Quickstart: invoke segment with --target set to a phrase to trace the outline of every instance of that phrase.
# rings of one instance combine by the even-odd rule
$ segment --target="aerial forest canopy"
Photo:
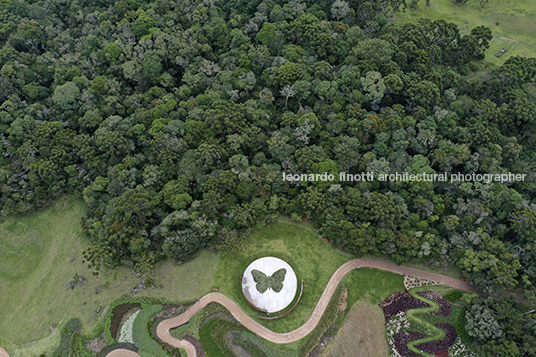
[[[96,245],[86,253],[91,264],[131,264],[140,269],[168,257],[182,262],[207,245],[236,251],[250,228],[263,226],[280,213],[296,218],[309,217],[321,233],[355,255],[387,255],[397,262],[412,261],[432,265],[457,264],[471,283],[489,292],[520,286],[529,297],[536,283],[535,127],[536,113],[535,87],[536,58],[510,57],[502,66],[470,79],[466,75],[479,69],[492,36],[490,29],[477,25],[466,35],[453,23],[425,20],[403,25],[392,21],[392,13],[405,9],[405,1],[305,1],[255,0],[214,1],[70,0],[34,1],[0,0],[0,212],[4,215],[37,210],[63,194],[81,194],[89,208],[81,224]],[[524,182],[337,182],[338,173],[356,174],[371,171],[378,173],[526,173]],[[282,180],[283,173],[332,173],[334,182],[291,182]]]

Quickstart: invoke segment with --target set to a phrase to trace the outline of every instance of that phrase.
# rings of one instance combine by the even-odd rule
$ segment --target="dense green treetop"
[[[250,228],[262,226],[281,213],[297,218],[308,216],[320,232],[358,257],[365,254],[388,255],[397,262],[414,261],[435,265],[457,264],[472,284],[493,293],[506,288],[521,287],[534,296],[536,277],[535,127],[536,105],[534,90],[536,58],[511,57],[499,68],[489,70],[485,78],[466,75],[479,69],[492,36],[490,29],[477,25],[466,35],[453,23],[423,19],[403,26],[392,21],[392,14],[407,6],[403,0],[362,1],[234,0],[226,2],[111,0],[29,1],[7,0],[0,3],[0,213],[9,214],[36,210],[63,193],[83,195],[89,210],[81,225],[96,245],[86,253],[92,264],[133,264],[140,267],[165,258],[188,260],[200,247],[213,246],[234,251]],[[357,175],[369,171],[386,174],[407,173],[490,174],[509,172],[528,175],[520,182],[350,182],[339,180],[338,173]],[[505,321],[498,317],[499,305],[482,304],[470,309],[471,328],[486,350],[494,348],[486,339],[491,328],[499,323],[505,336],[496,336],[501,348],[533,353],[535,341],[512,338],[513,347],[500,339],[509,334]],[[282,179],[283,174],[333,174],[337,179],[331,182],[291,182]]]

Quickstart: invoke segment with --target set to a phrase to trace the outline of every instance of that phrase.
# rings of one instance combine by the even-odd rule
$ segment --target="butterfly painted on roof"
[[[257,270],[253,269],[251,273],[255,282],[257,283],[256,287],[258,291],[262,294],[270,287],[274,292],[278,293],[282,290],[283,286],[283,281],[285,280],[286,270],[285,268],[282,268],[273,273],[271,276],[267,276],[267,275]]]

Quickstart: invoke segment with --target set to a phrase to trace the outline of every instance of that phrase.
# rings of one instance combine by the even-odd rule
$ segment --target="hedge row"
[[[80,320],[76,318],[72,318],[65,323],[61,328],[60,333],[60,343],[58,347],[53,354],[53,357],[58,357],[69,356],[78,357],[78,346],[80,337],[81,325]]]
[[[211,302],[204,307],[202,311],[201,318],[201,323],[202,325],[205,321],[204,320],[209,316],[215,313],[222,312],[230,314],[230,313],[224,306],[220,304],[215,302]]]
[[[148,325],[152,317],[157,313],[163,310],[163,306],[159,305],[150,305],[143,308],[139,313],[134,321],[133,330],[133,340],[135,344],[139,349],[139,354],[143,357],[169,357],[158,342],[151,338]]]
[[[138,304],[142,309],[147,306],[154,304],[154,299],[144,298],[134,298],[126,296],[115,301],[111,304],[104,318],[104,327],[105,337],[107,345],[111,345],[117,343],[114,336],[117,336],[117,332],[119,328],[118,324],[116,324],[117,319],[114,319],[114,311],[117,306],[127,304]],[[115,332],[112,332],[112,320],[114,320],[114,326],[113,328]],[[120,323],[121,319],[123,316],[122,314],[118,323]]]
[[[211,335],[212,327],[217,320],[211,320],[202,327],[199,332],[200,342],[207,357],[220,356],[224,356],[223,353],[213,339]]]
[[[298,353],[299,356],[307,356],[313,348],[319,344],[320,340],[323,335],[330,327],[333,323],[337,317],[338,308],[340,300],[342,295],[343,289],[341,285],[339,285],[336,290],[331,299],[325,311],[318,324],[315,328],[309,335],[309,337],[305,343],[299,348]]]

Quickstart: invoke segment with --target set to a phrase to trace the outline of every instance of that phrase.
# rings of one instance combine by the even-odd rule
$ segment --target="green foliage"
[[[369,180],[296,183],[281,179],[283,174],[324,173],[403,173],[491,174],[507,172],[529,175],[533,170],[535,103],[530,83],[534,83],[536,64],[530,42],[536,29],[526,0],[519,0],[513,9],[500,2],[486,4],[486,17],[476,4],[457,5],[448,0],[438,0],[435,6],[393,0],[274,4],[233,0],[206,5],[132,0],[110,3],[84,0],[77,6],[56,7],[5,0],[0,11],[0,206],[2,215],[29,212],[44,207],[61,194],[83,195],[89,210],[81,225],[94,246],[85,254],[91,267],[129,265],[145,269],[168,256],[186,262],[201,248],[227,244],[229,251],[242,251],[244,232],[263,225],[280,213],[299,219],[305,216],[336,245],[357,255],[385,255],[400,263],[407,261],[435,266],[455,262],[469,282],[490,290],[535,285],[534,226],[533,183],[529,176],[515,182],[414,182]],[[507,44],[507,37],[523,36],[499,59],[493,55]],[[387,20],[392,16],[410,18],[422,14],[433,17],[409,22]],[[20,250],[15,247],[2,266],[13,263]],[[12,276],[28,274],[18,263]],[[531,353],[515,336],[516,349]],[[401,6],[413,6],[417,9],[400,13]],[[84,24],[93,24],[89,33]]]
[[[157,83],[163,68],[161,62],[160,58],[154,55],[145,58],[141,63],[143,76],[149,79],[153,83]]]
[[[78,107],[77,100],[80,94],[80,91],[74,82],[67,82],[64,84],[56,87],[52,99],[57,106],[61,109],[66,110],[71,109],[75,109]]]
[[[455,291],[451,291],[444,295],[443,296],[444,299],[452,303],[456,303],[461,297],[462,296],[462,292],[458,290],[453,290]]]
[[[261,272],[255,269],[251,271],[254,281],[257,283],[256,288],[260,293],[264,293],[269,288],[273,290],[273,291],[277,293],[281,291],[283,287],[283,282],[285,278],[286,273],[286,269],[282,268],[273,273],[272,275],[268,276]]]
[[[111,328],[113,316],[113,312],[116,307],[125,304],[138,304],[142,309],[149,306],[153,306],[153,299],[142,298],[123,297],[117,300],[116,300],[110,305],[104,318],[104,327],[105,337],[107,345],[111,345],[117,343],[115,339],[112,334]]]
[[[158,342],[151,338],[148,327],[149,322],[154,315],[164,308],[160,305],[148,305],[140,311],[134,322],[133,329],[133,339],[135,344],[139,349],[140,355],[145,356],[165,357],[167,355]]]
[[[222,320],[214,319],[209,321],[203,325],[199,332],[199,337],[203,350],[208,357],[229,356],[233,356],[232,351],[228,351],[229,348],[224,344],[223,348],[227,351],[223,352],[218,344],[214,339],[213,334],[213,326]]]
[[[255,38],[258,41],[265,45],[267,45],[272,39],[274,35],[277,28],[274,24],[268,22],[264,22],[263,25],[262,29],[258,32]]]
[[[78,349],[80,336],[81,326],[80,319],[72,318],[62,325],[60,332],[60,343],[57,349],[53,352],[53,357],[74,356],[78,356]]]
[[[116,44],[112,42],[110,42],[104,47],[104,51],[108,57],[110,62],[114,62],[118,60],[120,55],[122,54],[122,49]]]
[[[136,11],[137,17],[135,21],[131,24],[132,30],[137,37],[141,37],[148,34],[150,29],[154,26],[156,21],[153,17],[148,15],[144,10],[140,9]]]
[[[337,316],[338,309],[343,290],[341,284],[334,293],[319,322],[313,331],[309,334],[307,339],[303,345],[299,349],[299,356],[307,356],[313,348],[319,344],[321,338],[326,332],[334,322]]]

